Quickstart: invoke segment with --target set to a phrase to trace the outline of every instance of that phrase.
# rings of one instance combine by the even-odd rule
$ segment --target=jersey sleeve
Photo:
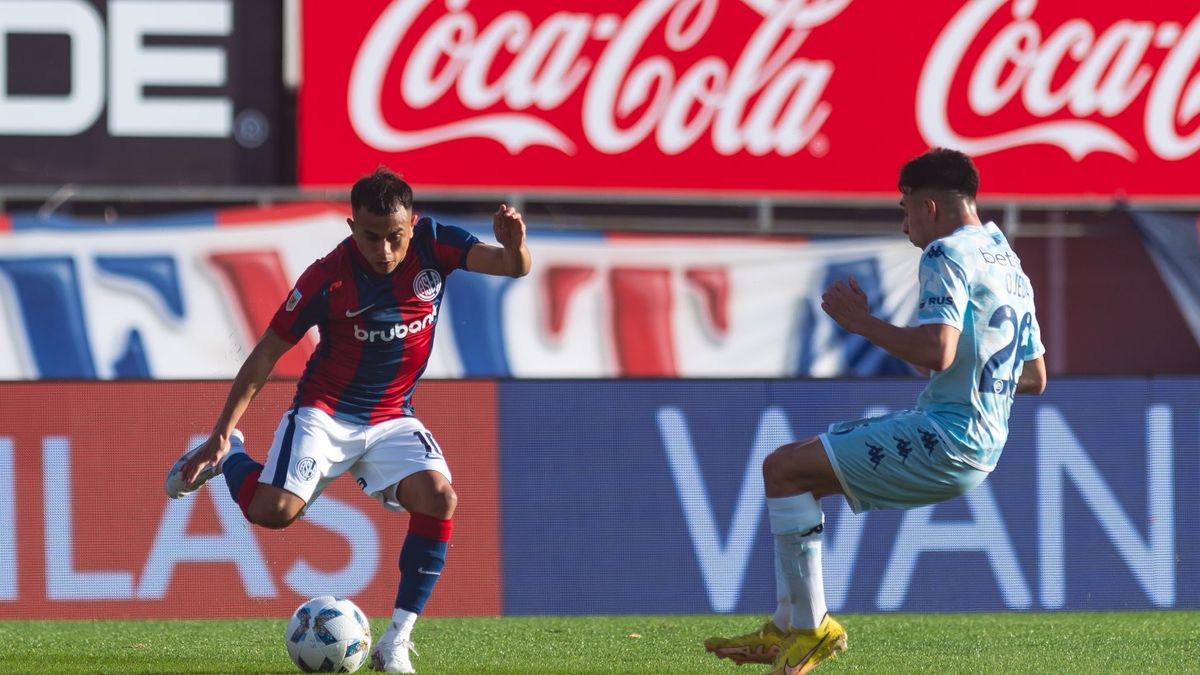
[[[467,256],[470,250],[480,239],[464,229],[456,226],[447,225],[434,221],[433,226],[434,253],[443,274],[447,274],[456,269],[465,269]]]
[[[917,317],[919,325],[934,324],[947,324],[962,330],[965,312],[968,304],[969,294],[967,275],[962,265],[953,259],[953,253],[950,248],[934,243],[929,246],[923,255],[919,269],[919,305]]]
[[[332,278],[328,271],[318,262],[313,264],[303,273],[290,293],[278,309],[270,323],[270,328],[283,339],[293,344],[299,341],[310,328],[328,318],[329,314],[329,288]]]

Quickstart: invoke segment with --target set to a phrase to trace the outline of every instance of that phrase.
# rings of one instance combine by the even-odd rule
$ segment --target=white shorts
[[[418,419],[411,417],[398,418],[372,425],[351,423],[335,419],[317,408],[301,407],[285,414],[277,429],[259,481],[284,489],[304,500],[307,508],[333,479],[349,470],[362,490],[391,510],[404,511],[395,498],[394,486],[413,473],[430,470],[439,472],[450,482],[451,474],[441,450],[432,435]]]

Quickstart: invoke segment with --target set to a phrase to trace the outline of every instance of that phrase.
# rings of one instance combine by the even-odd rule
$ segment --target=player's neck
[[[961,226],[967,225],[980,226],[983,224],[973,201],[969,202],[964,202],[958,213],[958,220]]]
[[[979,217],[977,212],[972,208],[956,209],[953,213],[948,213],[944,219],[940,219],[937,236],[938,237],[948,236],[962,227],[971,226],[979,227],[983,224]]]

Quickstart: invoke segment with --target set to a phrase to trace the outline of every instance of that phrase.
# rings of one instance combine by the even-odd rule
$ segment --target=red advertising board
[[[382,161],[403,173],[418,187],[458,189],[511,187],[544,190],[647,190],[841,194],[892,193],[899,164],[929,146],[957,147],[977,157],[988,195],[1182,197],[1200,194],[1193,177],[1200,169],[1200,13],[1194,4],[1168,0],[1055,3],[1032,0],[934,0],[914,4],[857,0],[654,0],[535,2],[388,0],[334,3],[306,0],[303,5],[304,67],[299,113],[299,181],[310,186],[347,184]]]
[[[395,515],[361,492],[350,478],[336,480],[305,517],[285,530],[268,530],[246,524],[219,478],[186,499],[167,500],[162,487],[165,471],[195,435],[207,433],[229,387],[223,382],[0,383],[0,470],[0,618],[132,618],[287,617],[303,599],[327,593],[352,597],[370,616],[390,616],[398,580],[398,556],[407,528],[407,515]],[[501,608],[498,496],[494,385],[481,382],[428,382],[419,387],[414,404],[450,459],[459,501],[447,567],[426,610],[429,615],[497,615]],[[251,455],[263,459],[281,413],[288,407],[295,385],[273,380],[259,395],[241,426]]]

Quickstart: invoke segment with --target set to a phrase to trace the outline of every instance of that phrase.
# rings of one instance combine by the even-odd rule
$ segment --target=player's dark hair
[[[934,148],[911,160],[904,165],[900,173],[898,186],[901,191],[912,192],[927,189],[959,193],[975,201],[979,186],[979,174],[970,157],[960,151],[944,148]]]
[[[381,164],[374,172],[359,179],[353,186],[351,192],[351,205],[354,212],[364,209],[371,214],[385,216],[397,212],[402,208],[411,212],[414,198],[411,186],[397,174]]]

